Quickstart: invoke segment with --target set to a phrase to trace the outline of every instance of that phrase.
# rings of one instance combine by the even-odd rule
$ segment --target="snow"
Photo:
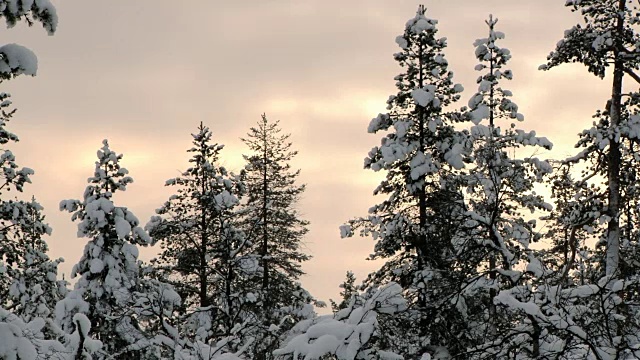
[[[468,105],[469,108],[474,109],[476,108],[483,102],[484,98],[482,94],[481,93],[477,93],[469,100]]]
[[[104,267],[104,263],[99,259],[95,258],[90,260],[90,272],[93,273],[99,273],[103,271]]]
[[[428,92],[423,89],[414,89],[411,93],[412,96],[416,103],[421,106],[425,107],[429,105],[434,99],[434,94],[430,92]]]
[[[238,204],[239,202],[238,198],[227,190],[225,190],[220,193],[215,195],[214,198],[215,203],[218,208],[221,209],[231,208]]]
[[[401,36],[397,36],[395,40],[399,47],[403,49],[407,49],[409,44],[408,45],[408,41],[403,37],[405,36],[399,35]]]
[[[470,115],[471,117],[471,121],[476,125],[477,125],[484,119],[489,119],[490,115],[490,108],[483,104],[481,104],[477,106],[475,110],[471,111]]]
[[[454,168],[458,170],[463,169],[464,165],[462,154],[464,148],[463,144],[457,143],[456,142],[450,150],[445,153],[444,157],[447,162]]]
[[[29,49],[20,45],[14,44],[7,44],[0,47],[0,53],[1,57],[0,66],[0,73],[18,75],[22,74],[34,76],[36,75],[38,64],[36,55]]]
[[[493,83],[493,82],[486,80],[483,79],[480,83],[478,89],[481,92],[486,92],[490,90]]]
[[[78,313],[73,316],[73,320],[78,326],[78,328],[83,335],[87,336],[89,333],[91,326],[91,324],[89,320],[85,315],[81,313]]]
[[[124,239],[131,234],[132,228],[132,224],[121,216],[116,216],[115,219],[115,227],[116,233],[119,239]]]
[[[350,237],[352,234],[352,227],[349,225],[342,225],[338,228],[340,229],[340,234],[341,238],[343,238]]]
[[[433,59],[434,62],[441,65],[447,65],[448,63],[447,61],[442,54],[436,54]]]
[[[274,351],[274,356],[291,354],[295,360],[301,357],[305,359],[317,359],[325,355],[333,355],[338,359],[356,359],[361,354],[368,351],[366,347],[370,337],[374,334],[377,324],[377,317],[379,313],[392,314],[406,309],[406,302],[401,295],[402,289],[398,284],[392,283],[380,289],[367,299],[361,307],[355,307],[352,300],[350,307],[343,309],[332,316],[327,315],[316,318],[311,325],[301,334],[296,336],[288,341],[283,348]],[[398,359],[398,355],[388,351],[378,352],[383,359]]]
[[[544,316],[537,305],[532,302],[523,302],[519,301],[508,291],[501,291],[494,299],[494,303],[498,304],[502,304],[510,307],[516,309],[522,310],[529,315],[540,318],[544,318]]]
[[[423,17],[421,17],[413,24],[411,28],[414,33],[418,34],[425,31],[434,29],[434,25],[427,19]]]
[[[413,180],[417,180],[424,175],[436,172],[437,171],[437,167],[432,161],[430,153],[426,155],[422,152],[418,150],[410,162],[411,170],[410,175]]]

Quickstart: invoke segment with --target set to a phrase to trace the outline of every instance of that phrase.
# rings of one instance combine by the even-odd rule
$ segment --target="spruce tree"
[[[260,283],[255,285],[261,305],[259,311],[263,325],[258,334],[256,353],[257,358],[270,358],[270,353],[279,346],[279,335],[300,319],[299,313],[314,300],[307,291],[302,288],[298,282],[300,276],[304,274],[301,268],[301,263],[310,259],[300,249],[304,236],[308,231],[308,221],[302,219],[296,207],[299,200],[306,186],[296,184],[300,171],[291,169],[290,162],[298,152],[291,150],[290,134],[283,134],[278,121],[272,122],[263,114],[261,120],[256,127],[252,127],[246,137],[242,139],[251,151],[250,155],[243,155],[247,164],[245,168],[247,197],[243,210],[245,232],[253,241],[252,253],[259,255],[259,264],[261,268]],[[270,325],[277,325],[278,331],[274,332]],[[288,317],[288,321],[280,322]]]
[[[0,99],[0,229],[0,328],[10,329],[15,337],[33,343],[31,348],[42,357],[58,352],[70,351],[68,342],[57,343],[53,340],[66,335],[52,321],[56,303],[66,295],[66,282],[58,279],[58,266],[62,259],[51,260],[47,254],[49,248],[44,238],[52,233],[42,214],[42,206],[33,198],[28,201],[10,197],[11,192],[22,193],[25,185],[31,182],[30,176],[35,172],[28,168],[21,168],[17,163],[14,155],[6,146],[19,140],[16,135],[7,130],[7,125],[16,110],[8,110],[11,106],[8,94],[2,93]],[[53,349],[47,349],[44,343],[38,344],[38,339],[46,339],[53,341]],[[9,349],[6,356],[11,356],[13,350]],[[8,338],[0,341],[9,343]]]
[[[19,231],[13,231],[14,241],[18,241],[14,249],[16,252],[7,258],[20,258],[18,263],[10,264],[17,272],[8,276],[13,281],[7,294],[3,298],[12,304],[4,308],[11,309],[14,314],[21,316],[23,320],[30,321],[38,317],[49,318],[53,316],[56,303],[67,294],[67,282],[58,278],[58,266],[64,259],[51,260],[47,255],[48,246],[43,237],[51,232],[50,228],[44,221],[44,217],[41,212],[43,207],[33,199],[29,202],[25,202],[21,213],[14,210],[14,214],[21,217],[20,226],[15,227]]]
[[[28,322],[38,317],[51,318],[56,302],[66,294],[66,283],[58,279],[57,268],[62,259],[51,260],[47,255],[48,247],[44,237],[51,234],[51,229],[45,221],[42,212],[42,206],[33,198],[29,201],[17,199],[6,199],[11,191],[22,192],[25,184],[31,182],[30,177],[33,173],[32,169],[19,167],[12,152],[3,148],[0,157],[2,164],[2,183],[0,187],[0,271],[3,275],[0,279],[0,306],[12,312]],[[7,122],[11,119],[14,111],[7,110],[12,102],[7,100],[7,93],[0,96],[5,101],[0,105],[2,112],[0,119],[0,144],[5,145],[18,141],[18,137],[6,129]]]
[[[102,148],[98,151],[94,174],[90,177],[82,200],[65,200],[60,203],[60,210],[72,213],[72,220],[78,222],[78,236],[89,239],[84,248],[82,257],[72,270],[72,278],[78,276],[74,289],[56,306],[57,319],[64,329],[72,329],[72,320],[77,313],[85,314],[91,322],[90,335],[103,344],[99,358],[106,358],[114,354],[120,359],[144,359],[146,350],[140,343],[147,344],[147,337],[140,325],[138,315],[134,311],[138,298],[136,294],[140,289],[140,280],[137,245],[145,246],[151,243],[150,237],[139,225],[138,219],[126,207],[116,206],[113,200],[114,193],[126,190],[128,184],[133,182],[126,169],[121,166],[122,155],[116,153],[110,149],[108,142],[104,139]]]
[[[24,320],[29,321],[40,316],[48,318],[54,307],[57,300],[64,295],[65,285],[57,279],[57,266],[63,259],[51,260],[47,255],[48,247],[43,237],[51,233],[51,228],[47,225],[41,212],[43,207],[34,199],[27,201],[11,196],[12,192],[22,193],[26,183],[31,183],[30,176],[34,174],[32,169],[19,166],[13,153],[8,147],[20,139],[6,128],[16,111],[12,106],[10,94],[2,92],[0,98],[0,275],[0,306],[10,310]],[[22,20],[31,25],[39,21],[51,36],[57,27],[57,16],[54,6],[47,1],[26,3],[20,2],[4,6],[0,15],[10,27]],[[22,75],[35,76],[37,69],[37,59],[31,50],[16,44],[0,45],[0,83]]]

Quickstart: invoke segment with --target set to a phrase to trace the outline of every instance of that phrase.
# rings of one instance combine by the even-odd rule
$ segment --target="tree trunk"
[[[620,238],[620,226],[619,222],[621,202],[620,201],[621,196],[620,189],[620,176],[621,154],[619,140],[614,136],[610,140],[608,158],[608,211],[611,218],[608,223],[607,236],[606,265],[606,275],[611,276],[618,270],[619,264]],[[620,46],[617,46],[614,50],[614,69],[610,110],[611,128],[616,128],[620,124],[621,112],[621,105],[622,83],[624,72],[622,59],[622,55],[619,50]],[[617,21],[616,30],[614,37],[617,45],[619,45],[624,24],[624,19],[621,14]],[[622,14],[626,7],[625,0],[619,0],[618,5],[618,13]]]
[[[201,240],[199,258],[199,290],[200,306],[203,307],[209,306],[208,295],[207,273],[208,265],[206,256],[207,254],[208,241],[207,224],[207,217],[206,208],[202,204],[201,213],[201,232],[200,230]],[[204,195],[206,192],[206,187],[207,179],[205,174],[202,179],[201,190]]]
[[[427,225],[427,214],[426,191],[426,175],[422,175],[420,179],[422,182],[418,195],[419,209],[419,227],[418,242],[416,245],[416,249],[418,260],[418,265],[422,271],[425,266],[425,259],[427,248],[427,242],[425,229]],[[418,105],[416,105],[417,114],[419,123],[419,151],[425,152],[425,107]],[[418,85],[421,90],[424,85],[423,72],[426,71],[422,60],[423,54],[422,45],[419,49],[418,57],[419,65],[419,81]],[[419,299],[420,305],[424,308],[426,305],[426,300],[424,295],[420,294]]]
[[[262,249],[263,273],[263,277],[262,288],[264,296],[263,303],[263,307],[266,312],[265,315],[265,320],[269,320],[269,316],[268,312],[270,305],[270,301],[268,292],[269,290],[269,272],[268,249],[268,221],[267,217],[268,205],[268,193],[267,164],[268,160],[267,149],[267,137],[266,120],[265,125],[263,143],[263,165],[263,192],[262,225],[263,229],[262,240]]]
[[[76,329],[79,335],[79,341],[77,350],[75,356],[75,360],[83,360],[85,359],[84,354],[84,344],[85,340],[84,331],[81,327],[80,321],[76,321],[75,323]]]

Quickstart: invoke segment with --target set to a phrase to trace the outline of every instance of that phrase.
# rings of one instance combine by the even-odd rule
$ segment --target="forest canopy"
[[[25,187],[38,180],[33,169],[21,166],[11,150],[19,138],[9,130],[12,121],[20,118],[8,92],[0,95],[0,359],[180,359],[184,360],[285,359],[640,359],[640,271],[638,182],[640,125],[640,93],[628,90],[640,84],[640,14],[634,1],[623,0],[567,0],[566,9],[581,15],[581,22],[568,29],[538,70],[552,72],[568,63],[579,63],[611,92],[575,137],[575,153],[565,158],[541,158],[554,145],[547,137],[522,124],[532,121],[521,111],[508,84],[519,76],[511,71],[512,52],[502,45],[506,37],[496,16],[488,15],[484,32],[476,35],[469,65],[478,75],[472,91],[457,83],[447,52],[448,40],[439,33],[439,24],[422,4],[400,30],[393,59],[400,68],[384,111],[361,128],[381,140],[364,155],[364,171],[381,174],[381,181],[372,191],[374,205],[337,229],[343,238],[364,237],[374,242],[369,258],[381,265],[360,281],[349,271],[327,315],[317,313],[325,304],[303,287],[304,263],[313,257],[303,245],[311,224],[297,207],[307,188],[292,161],[298,154],[294,140],[280,122],[263,113],[240,140],[245,145],[244,164],[236,170],[225,166],[225,147],[203,120],[191,135],[191,143],[183,145],[189,157],[176,177],[160,180],[171,194],[144,223],[114,195],[128,190],[134,179],[125,166],[127,159],[103,140],[81,197],[60,200],[59,210],[69,213],[84,251],[79,259],[73,259],[72,284],[58,272],[62,259],[51,259],[47,238],[52,231],[36,198],[23,196]],[[59,27],[56,9],[48,0],[0,2],[1,15],[9,27],[21,22],[42,25],[49,35]],[[32,50],[17,44],[0,45],[0,83],[38,72],[38,60]],[[156,249],[158,255],[148,261],[141,260],[140,248]]]

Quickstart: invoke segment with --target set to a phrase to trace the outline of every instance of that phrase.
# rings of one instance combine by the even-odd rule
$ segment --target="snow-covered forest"
[[[298,206],[308,186],[299,179],[304,169],[292,165],[298,154],[295,140],[281,122],[263,113],[240,140],[245,146],[242,165],[233,169],[225,165],[226,149],[213,124],[199,123],[184,146],[188,159],[174,178],[160,179],[170,194],[149,219],[140,220],[118,196],[129,189],[136,175],[127,171],[127,158],[104,139],[86,169],[87,180],[76,199],[59,199],[59,208],[75,226],[83,251],[79,259],[51,257],[47,240],[53,231],[45,216],[47,210],[25,189],[41,179],[11,151],[28,133],[13,134],[14,123],[22,121],[18,108],[40,105],[23,103],[6,92],[0,93],[0,360],[67,359],[173,359],[177,360],[358,359],[640,359],[640,208],[637,172],[640,167],[640,93],[629,89],[640,88],[640,6],[632,0],[566,0],[566,10],[579,14],[578,23],[566,30],[537,71],[552,73],[572,62],[581,65],[584,72],[601,79],[607,93],[593,113],[576,132],[574,153],[567,157],[550,159],[544,156],[554,145],[541,131],[532,131],[508,84],[519,75],[511,70],[512,52],[502,45],[507,37],[497,16],[487,15],[483,32],[476,35],[468,65],[478,74],[475,86],[468,90],[457,82],[447,54],[448,41],[425,6],[420,5],[398,29],[393,57],[399,69],[384,111],[361,128],[379,139],[379,146],[363,150],[364,170],[382,179],[372,190],[374,206],[354,215],[334,231],[344,238],[368,238],[372,245],[369,258],[378,267],[360,280],[350,270],[339,287],[341,296],[325,304],[303,285],[304,265],[313,256],[304,245],[311,226]],[[58,12],[50,0],[0,0],[0,14],[10,29],[17,24],[41,26],[52,36],[58,28]],[[29,48],[11,42],[0,46],[0,82],[37,75],[39,59]],[[61,262],[72,262],[71,280],[61,275]],[[148,260],[139,255],[142,250],[155,254]]]

